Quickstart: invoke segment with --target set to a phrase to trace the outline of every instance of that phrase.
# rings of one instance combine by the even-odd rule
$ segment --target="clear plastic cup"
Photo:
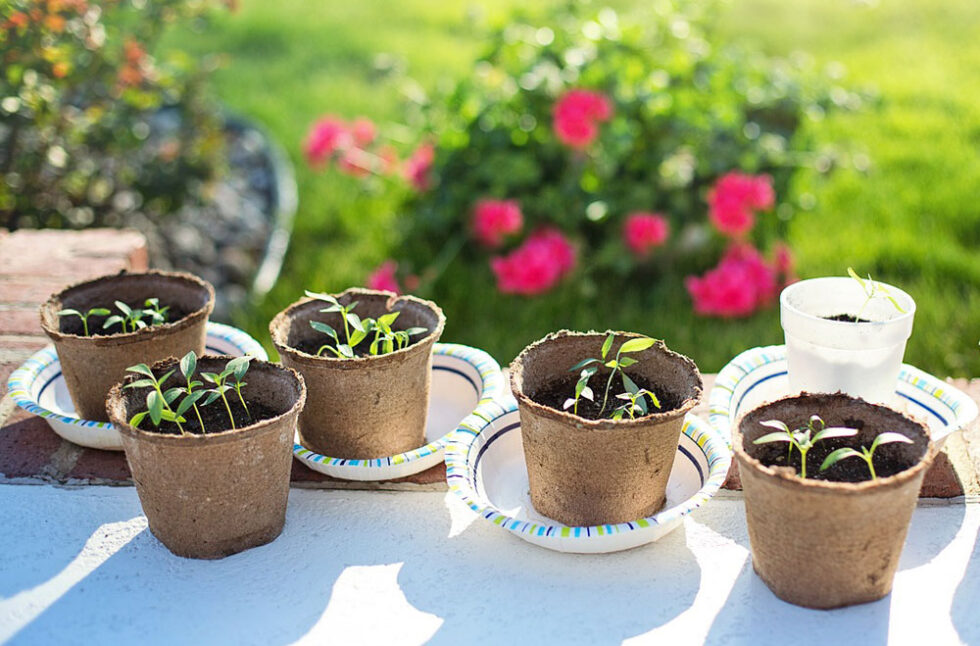
[[[910,294],[890,285],[882,284],[905,312],[899,311],[885,296],[877,296],[865,305],[867,295],[858,282],[850,277],[826,277],[797,282],[785,288],[780,295],[781,324],[785,334],[789,382],[793,394],[801,391],[831,393],[840,391],[872,402],[892,404],[906,343],[912,332],[915,304]],[[870,322],[837,321],[827,318],[842,314],[854,316],[859,314]]]

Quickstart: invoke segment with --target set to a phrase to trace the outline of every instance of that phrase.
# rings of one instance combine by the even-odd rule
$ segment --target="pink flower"
[[[628,215],[623,227],[623,237],[626,244],[635,255],[640,256],[646,255],[654,248],[662,245],[667,239],[669,235],[669,222],[660,214],[641,212],[635,212]]]
[[[338,149],[346,149],[350,144],[351,136],[344,122],[335,116],[328,115],[318,120],[313,126],[307,136],[304,146],[304,153],[309,164],[314,167],[322,167]]]
[[[500,292],[507,293],[530,295],[542,293],[552,288],[575,267],[576,259],[575,249],[559,230],[553,229],[545,229],[534,233],[518,248],[508,255],[491,259],[490,263],[497,280],[497,287]]]
[[[554,130],[559,140],[564,144],[573,148],[582,149],[588,147],[598,135],[598,124],[609,120],[612,115],[612,105],[609,99],[601,93],[579,89],[569,91],[559,98],[553,109]]]
[[[373,156],[357,147],[351,146],[343,151],[338,161],[338,167],[340,171],[355,177],[364,177],[370,175],[373,160]]]
[[[434,159],[435,151],[434,146],[428,143],[424,143],[419,146],[406,161],[403,170],[405,176],[416,190],[421,192],[427,190],[431,185],[431,179],[430,174]]]
[[[372,121],[364,117],[359,117],[353,121],[350,127],[351,134],[356,145],[360,147],[364,147],[374,142],[377,134],[375,126]]]
[[[745,317],[772,301],[778,290],[776,271],[766,263],[756,248],[748,244],[733,244],[727,251],[717,267],[709,271],[701,277],[689,276],[685,279],[685,285],[694,303],[694,309],[698,314],[723,317]]]
[[[767,210],[773,207],[775,200],[771,177],[767,175],[750,175],[737,172],[731,172],[718,179],[708,194],[709,218],[719,231],[729,236],[738,237],[748,233],[754,225],[755,219],[754,211]]]
[[[395,274],[398,264],[392,260],[386,260],[382,264],[369,274],[366,280],[366,286],[371,289],[390,291],[400,295],[401,292],[400,287],[397,281]]]
[[[497,200],[485,199],[477,202],[473,216],[472,224],[475,237],[483,244],[490,247],[497,247],[502,243],[505,236],[518,233],[523,225],[523,219],[518,202],[511,200]]]

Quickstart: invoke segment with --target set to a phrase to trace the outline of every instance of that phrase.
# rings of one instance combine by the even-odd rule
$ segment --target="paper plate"
[[[667,500],[663,509],[653,516],[626,523],[580,527],[569,527],[536,512],[531,504],[516,401],[510,398],[466,419],[453,435],[446,453],[448,487],[463,499],[469,507],[486,520],[533,544],[560,552],[603,553],[629,549],[657,540],[678,526],[686,515],[702,505],[718,491],[726,477],[731,460],[730,451],[722,438],[697,416],[687,414],[667,488]]]
[[[121,437],[110,423],[76,418],[54,345],[50,345],[36,353],[10,375],[7,385],[9,394],[20,407],[45,419],[55,433],[67,440],[84,447],[122,451]],[[260,343],[241,330],[224,324],[209,322],[207,326],[206,350],[210,353],[237,356],[248,354],[264,360],[269,358]]]
[[[741,415],[763,404],[790,394],[787,373],[785,345],[754,348],[741,353],[725,366],[718,375],[709,398],[709,422],[731,444],[732,427]],[[950,434],[974,420],[978,413],[977,404],[969,396],[947,383],[913,366],[903,364],[897,382],[893,407],[927,424],[933,440],[941,446]]]
[[[498,363],[487,353],[478,349],[458,344],[438,343],[434,347],[431,385],[426,434],[428,444],[412,451],[387,457],[368,459],[347,459],[324,456],[301,446],[297,432],[294,448],[294,457],[310,468],[332,477],[350,480],[369,481],[389,480],[419,473],[443,461],[447,438],[463,419],[473,415],[482,415],[484,409],[504,393],[504,380]]]

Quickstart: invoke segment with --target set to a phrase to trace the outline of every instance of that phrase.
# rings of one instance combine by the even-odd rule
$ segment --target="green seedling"
[[[787,442],[789,446],[787,459],[791,457],[794,448],[801,454],[801,465],[800,478],[806,479],[806,456],[816,443],[822,440],[838,437],[848,437],[857,434],[857,429],[845,427],[827,427],[823,420],[817,415],[812,415],[807,425],[791,431],[784,422],[777,420],[768,420],[759,423],[763,426],[778,429],[777,432],[766,434],[754,440],[754,444],[762,444],[776,442]]]
[[[853,268],[848,267],[848,273],[851,278],[858,282],[865,294],[866,299],[855,317],[857,321],[861,320],[863,312],[871,301],[876,298],[885,298],[890,301],[897,311],[901,313],[905,313],[905,311],[884,285],[879,282],[873,280],[869,274],[866,280],[860,277]]]
[[[148,298],[144,303],[145,309],[143,311],[144,314],[150,316],[153,320],[152,324],[159,324],[166,323],[170,306],[165,306],[161,307],[158,298]]]
[[[179,397],[183,389],[176,387],[163,391],[162,386],[175,370],[171,370],[158,379],[154,375],[151,369],[143,363],[127,368],[127,372],[131,372],[145,377],[125,385],[124,388],[133,388],[150,387],[154,388],[147,395],[146,402],[147,410],[135,414],[130,420],[129,424],[137,428],[148,415],[154,426],[159,427],[162,421],[169,421],[175,423],[182,434],[187,434],[182,424],[187,421],[170,406]]]
[[[177,408],[176,413],[182,416],[189,408],[193,408],[198,419],[202,433],[206,433],[206,429],[197,402],[208,393],[204,390],[193,390],[203,386],[202,382],[193,379],[197,364],[197,358],[196,353],[192,350],[185,355],[180,361],[179,366],[180,372],[184,376],[186,385],[184,389],[184,396]]]
[[[825,459],[820,468],[821,472],[829,468],[841,460],[853,457],[859,457],[865,461],[869,469],[871,480],[876,480],[877,476],[874,468],[873,459],[874,453],[879,446],[892,443],[904,443],[913,444],[912,440],[902,434],[894,432],[886,432],[878,435],[874,440],[870,448],[862,446],[860,452],[852,448],[847,447],[838,449],[829,454]]]
[[[614,359],[607,359],[614,340],[615,334],[610,332],[603,343],[600,354],[600,358],[590,358],[584,359],[570,368],[571,372],[582,371],[579,381],[576,385],[576,394],[573,400],[576,412],[578,399],[585,390],[579,386],[583,381],[587,384],[588,380],[597,372],[600,366],[605,366],[611,370],[606,384],[602,405],[599,412],[600,418],[607,407],[609,394],[613,380],[618,373],[621,377],[625,390],[630,393],[639,392],[639,387],[625,374],[624,369],[636,364],[638,360],[623,355],[642,351],[654,345],[657,340],[647,337],[631,338],[621,345]],[[566,410],[569,404],[567,399],[565,405]]]
[[[91,316],[108,316],[111,314],[110,310],[103,308],[93,308],[84,314],[77,310],[69,308],[65,308],[57,312],[58,317],[71,316],[77,316],[81,319],[83,324],[84,336],[89,336],[88,319]]]
[[[250,366],[250,362],[253,357],[246,355],[230,360],[226,366],[226,372],[231,371],[230,375],[234,381],[230,384],[236,393],[248,419],[251,421],[251,416],[243,396],[241,389],[247,384],[243,380]]]
[[[306,291],[306,296],[327,302],[329,306],[319,311],[326,313],[338,312],[344,324],[344,339],[331,325],[318,321],[309,322],[312,328],[332,338],[334,345],[325,344],[318,349],[317,356],[322,356],[324,352],[329,351],[339,358],[354,358],[356,347],[374,332],[374,337],[369,346],[368,353],[372,356],[387,354],[406,347],[410,342],[410,337],[427,332],[427,328],[413,327],[406,330],[393,330],[391,326],[401,312],[390,312],[376,319],[368,318],[362,319],[352,311],[359,302],[355,301],[344,307],[336,298],[328,294]]]
[[[578,402],[580,398],[584,398],[594,402],[594,392],[588,385],[588,380],[598,371],[598,366],[594,365],[583,369],[576,384],[574,398],[569,398],[564,402],[563,407],[566,411],[569,407],[573,407],[573,413],[577,415]]]
[[[649,397],[650,402],[659,410],[661,405],[659,400],[655,394],[646,389],[637,389],[635,384],[631,381],[629,386],[627,386],[627,392],[615,396],[619,399],[625,400],[625,403],[613,410],[612,418],[617,420],[622,419],[624,415],[628,414],[631,419],[635,419],[638,412],[641,417],[650,414],[650,410],[646,401]],[[631,386],[635,389],[631,391]]]

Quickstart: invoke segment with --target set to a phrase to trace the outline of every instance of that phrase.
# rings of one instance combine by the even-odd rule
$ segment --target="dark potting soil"
[[[250,415],[246,413],[234,392],[226,393],[231,411],[235,421],[235,427],[239,429],[261,420],[276,417],[281,413],[258,402],[246,401]],[[220,398],[208,406],[198,406],[207,434],[215,433],[232,429],[227,412],[223,402]],[[146,431],[169,435],[181,435],[180,431],[175,423],[163,421],[159,427],[154,427],[151,421],[147,418],[141,423],[140,428]],[[202,435],[201,426],[193,408],[183,416],[188,420],[182,424],[185,431],[197,435]]]
[[[866,462],[856,457],[852,457],[839,461],[824,472],[820,472],[820,466],[828,455],[839,448],[850,447],[860,452],[862,444],[846,437],[822,440],[807,452],[807,479],[821,480],[837,482],[860,482],[870,480],[870,473]],[[876,449],[873,458],[876,475],[880,478],[894,475],[910,468],[918,462],[902,456],[901,447],[909,445],[883,444]],[[782,442],[753,446],[750,453],[765,465],[772,467],[792,467],[799,475],[801,468],[800,453],[794,448],[790,457],[788,445]]]
[[[826,320],[847,322],[856,323],[863,323],[872,322],[868,319],[860,318],[854,315],[840,313],[832,316],[827,316],[821,317]]]
[[[560,378],[548,384],[536,392],[528,394],[533,401],[556,410],[572,413],[573,407],[563,409],[564,401],[573,397],[578,379],[577,375],[571,374],[566,378]],[[608,375],[600,373],[592,377],[589,384],[595,395],[595,402],[579,397],[577,416],[592,420],[599,419]],[[660,402],[661,408],[657,409],[646,399],[652,414],[664,412],[678,408],[682,403],[677,397],[638,377],[628,375],[639,387],[654,393]],[[618,374],[613,380],[605,410],[600,417],[606,419],[610,417],[612,411],[628,401],[615,396],[627,392]],[[624,417],[629,420],[628,414]]]
[[[103,307],[111,311],[110,316],[101,316],[93,315],[88,318],[88,328],[90,336],[111,336],[121,334],[122,330],[120,324],[114,324],[108,331],[102,328],[105,321],[112,315],[121,314],[112,302],[107,304],[94,304],[87,307],[94,308]],[[84,328],[81,318],[72,315],[59,317],[59,331],[64,334],[84,336]],[[172,307],[167,312],[167,323],[176,323],[189,315],[193,312],[186,312],[178,308]],[[142,309],[139,305],[132,303],[126,303],[134,309]],[[155,327],[149,324],[149,317],[143,317],[149,328]],[[84,313],[87,309],[74,308]],[[130,331],[127,324],[127,333]]]

